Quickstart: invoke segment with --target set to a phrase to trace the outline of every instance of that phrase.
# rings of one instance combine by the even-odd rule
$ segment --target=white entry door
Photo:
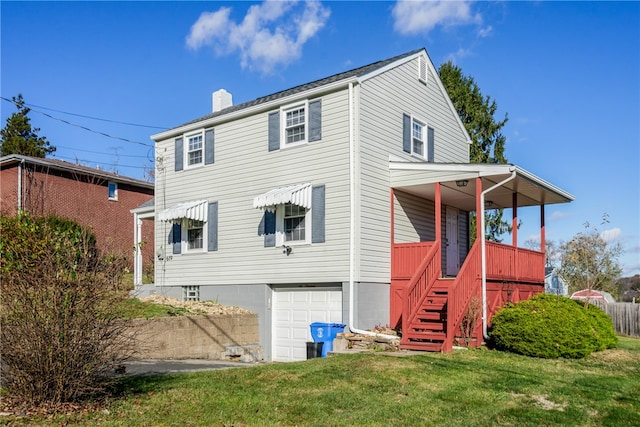
[[[460,261],[458,239],[458,210],[448,206],[446,208],[446,242],[446,275],[451,276],[457,275],[460,267]]]
[[[307,288],[297,289],[286,288],[282,289],[274,288],[273,297],[272,342],[272,361],[293,361],[306,360],[306,342],[313,341],[310,331],[310,324],[314,322],[342,323],[342,291],[338,289],[318,288],[311,290]]]

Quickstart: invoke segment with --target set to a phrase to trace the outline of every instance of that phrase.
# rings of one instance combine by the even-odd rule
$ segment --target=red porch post
[[[441,185],[438,181],[435,184],[435,232],[436,244],[442,245],[442,232],[441,225],[442,221],[441,216]],[[438,277],[442,277],[442,266],[440,261],[438,264],[440,266],[438,274]]]

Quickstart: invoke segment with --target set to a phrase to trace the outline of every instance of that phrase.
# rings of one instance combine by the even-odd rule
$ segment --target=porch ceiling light
[[[484,205],[485,209],[489,209],[493,207],[494,202],[490,200],[486,200],[484,203]]]
[[[457,187],[466,187],[468,184],[468,180],[464,179],[465,180],[456,180],[456,183]]]

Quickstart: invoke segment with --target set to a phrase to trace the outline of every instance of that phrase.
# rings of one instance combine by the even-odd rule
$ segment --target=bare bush
[[[121,288],[122,274],[125,269],[124,257],[104,256],[97,251],[93,235],[72,221],[53,217],[35,219],[24,213],[14,217],[0,217],[0,316],[1,368],[3,385],[12,397],[36,404],[49,403],[76,402],[104,391],[113,377],[112,372],[133,352],[133,338],[118,315],[122,300],[128,296]]]
[[[472,340],[474,333],[482,312],[482,301],[476,294],[470,298],[469,304],[461,320],[460,327],[461,336],[464,344],[468,347]]]

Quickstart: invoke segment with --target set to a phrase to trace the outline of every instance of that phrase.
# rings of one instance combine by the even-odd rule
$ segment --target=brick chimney
[[[224,89],[220,89],[217,91],[212,93],[212,112],[214,113],[220,111],[233,105],[232,99],[232,95]]]

